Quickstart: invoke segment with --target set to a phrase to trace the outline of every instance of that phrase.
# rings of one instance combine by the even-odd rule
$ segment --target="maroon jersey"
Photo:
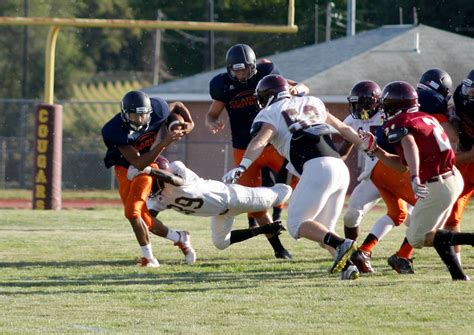
[[[384,127],[384,135],[388,137],[388,133],[398,129],[401,133],[405,130],[413,136],[419,151],[419,161],[420,159],[419,174],[420,182],[423,183],[427,180],[435,176],[442,174],[451,170],[455,162],[455,155],[452,149],[448,138],[442,127],[436,119],[430,115],[420,111],[412,112],[402,113],[387,121]],[[403,164],[407,164],[400,141],[401,137],[398,141],[393,144],[397,154],[401,157]]]

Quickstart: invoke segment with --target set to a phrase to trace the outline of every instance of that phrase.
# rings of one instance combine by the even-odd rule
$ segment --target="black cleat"
[[[275,257],[279,259],[293,260],[291,259],[293,259],[291,254],[290,254],[288,250],[284,249],[280,249],[282,250],[275,251]]]
[[[277,221],[268,224],[268,231],[265,233],[269,234],[280,235],[282,231],[284,231],[286,230],[282,224],[281,225],[281,221]]]
[[[375,272],[371,264],[371,253],[359,249],[352,253],[350,259],[361,273],[371,273]]]
[[[397,273],[402,274],[413,274],[415,273],[413,267],[413,259],[408,259],[399,257],[395,254],[387,258],[387,262]]]

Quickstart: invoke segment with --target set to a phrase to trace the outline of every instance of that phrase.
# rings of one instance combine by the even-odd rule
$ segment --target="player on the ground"
[[[393,155],[378,147],[375,141],[374,135],[368,132],[364,134],[364,142],[370,154],[374,154],[386,164],[400,170],[407,166],[410,172],[410,178],[413,192],[417,200],[410,217],[410,224],[406,233],[407,241],[412,247],[421,248],[425,246],[433,246],[447,267],[453,280],[470,280],[464,273],[453,250],[453,245],[474,244],[474,234],[447,231],[442,229],[454,203],[462,190],[463,184],[462,177],[454,165],[454,152],[451,147],[447,136],[437,120],[428,114],[418,111],[418,96],[414,88],[408,83],[401,81],[389,83],[382,91],[382,104],[387,120],[384,126],[384,134],[387,139],[394,147],[398,155]]]
[[[284,229],[279,221],[257,227],[237,230],[232,230],[236,216],[243,213],[267,210],[273,206],[285,204],[291,195],[292,188],[284,184],[277,184],[272,187],[261,187],[251,188],[235,184],[226,184],[220,181],[210,180],[201,178],[179,161],[170,162],[161,155],[157,161],[159,168],[171,173],[182,181],[174,185],[157,180],[157,191],[148,199],[147,204],[151,214],[155,216],[160,212],[168,209],[172,209],[182,214],[196,216],[211,217],[211,226],[212,240],[215,247],[221,250],[232,244],[240,242],[261,234],[267,234],[268,236],[277,235]],[[129,171],[129,180],[141,173],[136,169],[130,166]]]
[[[303,237],[319,243],[335,256],[334,264],[329,271],[333,273],[343,270],[341,279],[354,279],[358,277],[358,269],[347,261],[356,246],[353,240],[341,238],[335,234],[335,226],[343,206],[346,192],[349,184],[349,171],[334,146],[330,135],[338,132],[345,138],[356,144],[362,144],[361,140],[354,130],[329,113],[320,99],[310,96],[299,97],[291,95],[286,79],[278,75],[268,75],[260,81],[256,90],[257,100],[261,109],[254,121],[252,128],[253,137],[238,167],[227,172],[222,179],[226,182],[234,182],[248,169],[264,150],[268,144],[274,145],[278,152],[289,161],[288,168],[301,179],[294,191],[288,206],[288,220],[287,227],[291,236],[296,239]]]
[[[245,44],[236,44],[227,51],[226,58],[227,72],[219,74],[210,81],[210,94],[213,100],[206,116],[206,125],[213,134],[218,133],[226,126],[219,118],[225,108],[228,113],[231,131],[234,161],[235,166],[240,162],[251,139],[250,132],[253,121],[258,112],[256,101],[254,94],[257,84],[265,75],[279,73],[278,69],[271,61],[265,60],[258,63],[254,52],[251,47]],[[255,163],[242,177],[238,183],[242,185],[252,187],[262,186],[261,173],[262,168],[268,167],[276,173],[281,170],[284,160],[270,144],[265,149],[262,155]],[[277,258],[291,259],[291,254],[283,247],[277,235],[269,240],[275,252]],[[267,212],[249,213],[249,225],[253,226],[255,220],[260,224],[265,224],[272,221]],[[292,94],[305,94],[310,90],[303,84],[289,81]],[[279,209],[273,209],[277,211],[273,219],[279,219]]]
[[[152,247],[149,237],[149,232],[173,241],[183,252],[188,264],[193,264],[195,257],[195,253],[191,245],[189,233],[170,229],[150,215],[146,206],[146,202],[152,186],[153,180],[151,176],[144,174],[132,180],[127,180],[127,170],[131,165],[140,170],[148,168],[165,148],[191,131],[195,125],[187,108],[180,101],[169,105],[161,98],[151,99],[144,93],[140,91],[130,91],[121,99],[121,111],[105,124],[101,131],[107,151],[104,161],[107,168],[114,167],[115,174],[118,184],[120,197],[123,204],[125,217],[129,220],[141,250],[141,266],[148,267],[159,267],[159,263],[153,254]],[[165,137],[161,140],[158,134],[162,126],[171,113],[181,114],[185,121],[182,127],[178,130],[167,132]]]

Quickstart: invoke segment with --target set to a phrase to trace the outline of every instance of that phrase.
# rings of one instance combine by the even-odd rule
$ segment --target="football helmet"
[[[466,79],[464,79],[461,88],[461,95],[464,100],[465,100],[466,104],[474,104],[474,70],[471,70]]]
[[[158,178],[157,177],[155,181],[152,185],[152,187],[149,197],[154,197],[158,195],[163,190],[164,186],[164,182]],[[159,169],[168,171],[170,167],[170,165],[169,160],[165,157],[161,155],[155,159],[155,163],[157,164]]]
[[[430,89],[435,91],[442,95],[446,99],[450,93],[452,89],[452,80],[450,75],[445,71],[437,68],[433,68],[426,71],[421,77],[417,85],[417,89]]]
[[[226,57],[226,62],[227,70],[228,74],[232,80],[242,83],[245,83],[252,77],[257,73],[256,62],[256,56],[252,48],[245,44],[236,44],[230,48],[227,52]],[[249,73],[247,77],[243,78],[237,78],[235,71],[245,69],[249,69]]]
[[[266,76],[259,81],[256,88],[255,94],[257,98],[257,104],[260,110],[270,105],[275,102],[284,98],[290,98],[291,96],[288,83],[286,79],[280,75],[271,74]]]
[[[369,80],[365,80],[357,83],[352,87],[350,94],[347,98],[349,105],[351,114],[355,119],[368,120],[374,115],[376,114],[380,106],[381,90],[378,84],[373,81]]]
[[[151,117],[152,107],[150,99],[146,94],[140,91],[130,91],[122,98],[121,103],[121,116],[123,121],[133,130],[137,131],[144,127],[148,127]]]
[[[165,157],[161,155],[155,159],[155,163],[157,164],[159,169],[165,170],[169,170],[170,166],[170,164],[169,160]]]
[[[406,82],[402,81],[395,81],[390,83],[385,86],[382,92],[381,103],[383,110],[387,119],[389,119],[396,115],[403,112],[414,111],[418,110],[418,95],[416,91],[413,86]]]

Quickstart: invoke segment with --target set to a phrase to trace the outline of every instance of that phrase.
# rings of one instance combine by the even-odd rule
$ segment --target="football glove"
[[[369,154],[374,154],[378,149],[376,138],[371,132],[367,131],[359,131],[359,135],[362,140],[362,142],[361,146],[364,151]]]
[[[424,199],[429,193],[428,189],[427,189],[426,185],[420,183],[420,180],[418,176],[412,176],[411,181],[412,188],[416,199]]]
[[[229,171],[223,176],[222,181],[225,183],[236,183],[237,181],[244,172],[245,172],[246,168],[242,166],[241,166],[234,168]]]

